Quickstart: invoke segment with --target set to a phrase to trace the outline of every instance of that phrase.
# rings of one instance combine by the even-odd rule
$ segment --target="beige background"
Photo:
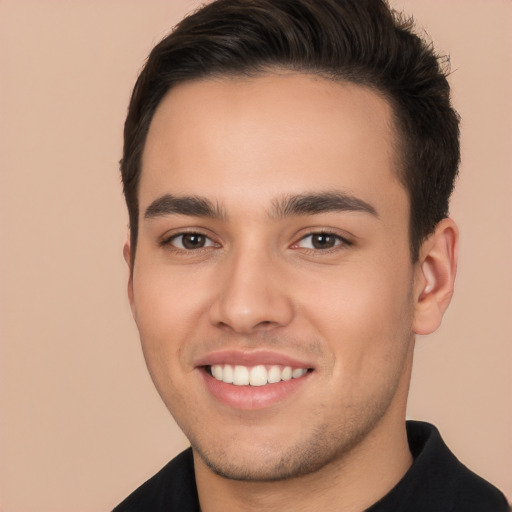
[[[108,510],[187,444],[155,393],[147,374],[125,296],[126,269],[120,253],[127,224],[117,164],[121,154],[121,131],[130,90],[149,48],[199,2],[183,0],[0,0],[0,407],[0,510],[4,512],[84,512]],[[512,341],[512,138],[511,0],[395,0],[393,4],[413,14],[436,42],[440,51],[451,53],[454,100],[463,120],[463,165],[452,211],[461,228],[461,256],[456,294],[440,332],[418,343],[409,410],[409,417],[434,421],[461,460],[512,496]]]

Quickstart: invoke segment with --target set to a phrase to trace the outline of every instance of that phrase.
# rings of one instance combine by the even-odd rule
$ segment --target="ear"
[[[435,331],[441,323],[444,314],[452,298],[458,257],[458,230],[454,221],[449,218],[445,218],[437,226],[435,232],[422,243],[420,250],[419,260],[416,264],[414,283],[414,301],[415,307],[413,329],[416,334],[429,334]]]
[[[128,266],[129,270],[129,277],[127,287],[127,289],[130,306],[132,310],[132,314],[134,314],[134,304],[133,281],[133,272],[131,255],[131,251],[130,232],[128,232],[128,235],[123,247],[123,256]]]

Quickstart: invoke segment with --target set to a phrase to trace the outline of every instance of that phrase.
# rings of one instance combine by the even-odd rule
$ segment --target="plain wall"
[[[4,512],[73,512],[107,511],[187,445],[159,398],[147,373],[125,295],[127,272],[121,253],[127,222],[118,169],[122,143],[122,128],[131,86],[150,48],[185,14],[199,3],[191,0],[0,0],[0,510]],[[503,0],[397,0],[391,3],[414,14],[419,25],[429,33],[441,53],[451,52],[453,100],[461,115],[463,162],[451,212],[461,229],[461,254],[455,297],[438,334],[418,340],[408,416],[432,421],[439,427],[448,444],[463,462],[512,496],[512,343],[512,78],[511,51],[512,1]]]

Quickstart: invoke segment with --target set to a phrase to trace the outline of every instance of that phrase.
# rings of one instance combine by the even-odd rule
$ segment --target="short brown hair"
[[[347,81],[378,90],[389,101],[393,109],[398,137],[398,176],[408,193],[410,204],[410,240],[412,260],[416,261],[421,242],[433,232],[437,223],[448,215],[449,200],[457,173],[460,158],[459,139],[459,117],[451,105],[449,85],[441,61],[431,46],[414,33],[412,22],[390,9],[385,0],[218,0],[208,4],[183,20],[152,50],[133,90],[124,131],[124,147],[121,170],[131,229],[132,259],[135,253],[138,231],[138,187],[141,171],[141,159],[149,127],[156,109],[168,91],[178,83],[211,76],[250,76],[276,68],[316,74],[333,81]]]

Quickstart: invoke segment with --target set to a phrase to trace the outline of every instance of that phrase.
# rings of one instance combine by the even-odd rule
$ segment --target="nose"
[[[209,312],[211,323],[218,327],[246,335],[256,332],[266,331],[285,326],[292,321],[294,314],[293,304],[283,275],[278,266],[271,258],[261,253],[233,255],[224,262],[217,279],[216,295]]]

